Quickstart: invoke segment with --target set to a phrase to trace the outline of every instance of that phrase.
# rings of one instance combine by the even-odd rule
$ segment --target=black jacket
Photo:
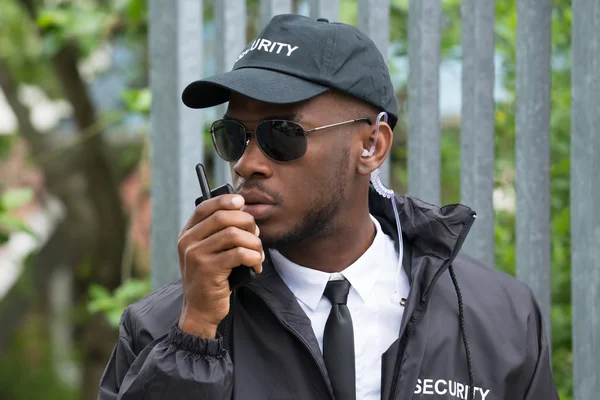
[[[382,356],[382,400],[467,399],[470,386],[475,388],[474,399],[497,400],[556,400],[558,395],[552,379],[548,345],[539,308],[528,286],[505,274],[485,267],[473,259],[458,252],[475,218],[475,213],[463,205],[451,205],[439,208],[408,196],[398,196],[397,200],[404,240],[404,263],[411,285],[398,338]],[[99,399],[195,399],[234,400],[303,399],[310,400],[333,399],[332,391],[320,350],[309,320],[267,257],[262,272],[252,283],[232,294],[232,311],[219,327],[219,339],[203,340],[180,331],[177,327],[182,298],[181,281],[175,281],[128,307],[122,317],[119,337],[100,384]],[[370,195],[370,209],[386,233],[398,240],[391,203],[372,191]]]

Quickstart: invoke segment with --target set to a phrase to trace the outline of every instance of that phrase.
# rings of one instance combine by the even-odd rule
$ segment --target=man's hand
[[[240,210],[245,203],[242,196],[225,194],[203,201],[197,208],[180,234],[178,242],[178,251],[183,290],[183,304],[178,327],[186,333],[208,339],[216,337],[217,324],[229,313],[229,297],[231,292],[228,281],[228,277],[232,269],[241,265],[253,268],[257,274],[261,272],[264,253],[259,237],[259,230],[252,216]]]

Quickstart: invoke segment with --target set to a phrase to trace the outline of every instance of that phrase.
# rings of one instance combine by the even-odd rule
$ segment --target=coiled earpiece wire
[[[395,194],[393,190],[388,188],[381,182],[380,175],[380,169],[378,168],[371,173],[371,182],[376,191],[383,197],[390,199],[393,207],[398,236],[398,265],[395,285],[396,289],[392,299],[393,302],[403,305],[403,300],[400,293],[400,278],[402,271],[403,250],[402,229],[395,199]],[[374,152],[378,137],[380,124],[381,120],[387,123],[388,119],[388,116],[386,112],[382,112],[377,115],[375,137],[370,150],[364,150],[362,156],[365,157],[371,157]]]

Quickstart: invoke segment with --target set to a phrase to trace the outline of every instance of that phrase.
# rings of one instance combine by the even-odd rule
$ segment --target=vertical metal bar
[[[330,22],[334,22],[339,21],[339,6],[340,0],[309,0],[310,8],[309,14],[311,18],[315,19],[320,18],[327,18]]]
[[[571,230],[572,260],[571,264],[572,284],[572,309],[574,376],[573,382],[574,399],[583,400],[597,398],[600,391],[600,314],[597,309],[600,302],[600,214],[598,207],[600,200],[600,90],[600,3],[596,0],[577,0],[572,3],[572,46],[571,81],[572,85],[571,136]]]
[[[518,0],[517,5],[516,104],[516,273],[518,278],[526,283],[532,288],[546,322],[547,333],[550,335],[550,196],[550,130],[551,26],[552,0]]]
[[[374,41],[386,61],[388,60],[390,0],[359,0],[357,14],[358,16],[357,27]],[[381,173],[380,176],[383,184],[389,187],[391,179],[391,153],[380,168]]]
[[[246,44],[246,0],[217,0],[215,5],[216,41],[217,73],[230,71],[237,58],[244,48]],[[214,153],[214,180],[211,185],[215,187],[232,181],[229,165]],[[223,116],[226,111],[227,105],[223,104],[217,108],[217,117]]]
[[[409,38],[408,49],[409,66],[408,93],[408,192],[412,195],[430,203],[438,204],[440,200],[440,128],[439,95],[440,36],[441,14],[441,0],[410,0],[409,4],[408,33]]]
[[[357,14],[358,18],[357,23],[357,27],[374,41],[378,48],[381,52],[386,63],[388,59],[390,11],[390,0],[358,0]]]
[[[182,104],[181,94],[185,86],[190,82],[201,77],[203,44],[202,32],[202,0],[150,0],[149,7],[150,16],[149,41],[151,62],[150,85],[153,96],[150,137],[152,182],[152,231],[151,235],[152,285],[155,289],[179,277],[177,250],[177,239],[180,230],[193,211],[198,186],[194,170],[194,164],[203,160],[203,136],[198,130],[200,115]]]
[[[292,13],[292,0],[261,0],[260,4],[261,16],[261,29],[268,23],[273,16],[280,14],[285,14]]]
[[[495,0],[463,0],[461,5],[462,21],[462,89],[461,144],[461,202],[473,208],[479,215],[463,247],[467,253],[485,263],[490,268],[494,268],[494,214],[493,201],[494,179],[494,83],[495,79],[494,56],[494,36]]]

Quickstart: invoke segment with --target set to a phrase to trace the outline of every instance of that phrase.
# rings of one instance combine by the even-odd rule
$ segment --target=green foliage
[[[147,2],[143,0],[122,0],[79,2],[55,2],[51,5],[39,7],[37,20],[33,23],[22,6],[15,0],[6,0],[2,2],[0,17],[0,53],[7,63],[15,79],[21,83],[38,86],[52,99],[62,98],[62,89],[53,73],[49,60],[65,42],[72,41],[78,44],[81,58],[85,58],[101,45],[107,43],[118,26],[126,27],[121,33],[138,42],[144,42],[147,29]],[[43,36],[39,35],[38,31],[45,32]]]
[[[53,362],[52,345],[49,340],[50,336],[48,330],[46,320],[33,318],[24,325],[12,339],[5,352],[0,355],[0,399],[34,399],[55,400],[75,400],[77,396],[76,392],[61,380]]]
[[[11,233],[22,231],[22,232],[26,232],[33,236],[37,235],[19,218],[10,213],[33,199],[33,190],[25,188],[22,189],[12,189],[0,194],[0,245],[8,241]]]
[[[147,26],[148,8],[148,2],[144,0],[113,0],[113,5],[110,9],[114,10],[121,18],[129,31],[132,32],[143,33],[146,26]]]
[[[59,97],[61,91],[56,79],[52,76],[50,66],[44,62],[46,55],[43,43],[36,33],[36,27],[30,20],[24,9],[13,0],[2,2],[0,17],[0,54],[8,65],[15,79],[22,84],[38,85],[52,98]]]
[[[16,135],[12,134],[4,135],[5,134],[0,134],[0,162],[2,162],[10,153],[16,140]]]
[[[96,285],[92,285],[89,290],[90,301],[88,305],[88,311],[92,314],[100,312],[104,314],[111,325],[115,327],[119,327],[120,318],[126,307],[138,300],[149,294],[151,289],[150,279],[139,280],[137,279],[131,279],[126,281],[112,293],[102,286]]]
[[[6,211],[10,211],[18,208],[27,203],[33,199],[33,191],[28,188],[23,188],[19,189],[13,189],[5,192],[0,198],[0,210]]]
[[[49,6],[41,9],[37,21],[38,27],[45,33],[43,36],[43,48],[47,55],[51,56],[57,52],[65,43],[76,39],[79,44],[83,56],[87,57],[98,45],[104,38],[98,34],[106,23],[109,13],[105,12],[91,3],[75,3],[68,6]]]
[[[145,88],[141,89],[128,89],[123,91],[121,96],[127,110],[132,113],[138,113],[148,115],[150,112],[152,97],[151,92],[149,88]]]

